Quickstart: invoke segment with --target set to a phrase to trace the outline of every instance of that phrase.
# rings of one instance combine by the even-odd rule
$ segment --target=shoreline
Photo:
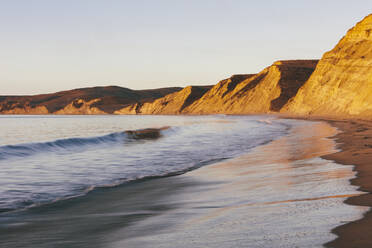
[[[349,183],[349,179],[354,173],[351,166],[345,166],[321,158],[321,156],[335,152],[335,142],[331,137],[336,134],[336,128],[324,121],[313,123],[299,121],[289,133],[269,143],[255,147],[247,153],[229,160],[214,163],[178,176],[153,179],[139,183],[135,182],[124,187],[117,187],[94,191],[82,197],[34,208],[27,211],[2,216],[5,218],[0,229],[3,244],[13,247],[24,247],[28,245],[47,248],[51,246],[62,247],[67,240],[71,246],[88,247],[94,246],[103,247],[235,247],[323,247],[323,244],[337,238],[330,231],[340,224],[340,220],[361,218],[362,211],[342,203],[347,197],[359,194]]]
[[[365,120],[335,120],[323,118],[311,120],[318,121],[324,121],[342,131],[331,138],[337,142],[337,147],[340,151],[328,155],[322,156],[322,158],[335,161],[337,163],[345,165],[353,165],[357,176],[350,180],[351,185],[358,186],[360,191],[367,193],[357,196],[353,196],[345,200],[346,204],[354,206],[372,207],[372,180],[370,180],[372,175],[372,167],[370,166],[372,162],[372,122]],[[372,224],[372,209],[369,209],[361,219],[344,224],[333,229],[332,232],[337,235],[336,239],[324,245],[327,247],[349,248],[354,247],[372,247],[372,239],[370,235],[370,231]]]
[[[316,129],[315,135],[310,134],[314,130],[307,128],[293,129],[291,133],[269,143],[255,148],[249,153],[230,160],[206,166],[177,177],[179,179],[197,182],[192,187],[176,196],[169,196],[168,200],[179,206],[175,211],[166,212],[156,217],[157,220],[146,220],[133,226],[133,230],[139,230],[155,223],[160,226],[168,226],[171,222],[174,228],[165,228],[156,235],[148,233],[144,235],[119,242],[115,247],[131,246],[152,247],[147,244],[158,244],[162,247],[169,247],[168,241],[172,244],[176,243],[181,247],[193,247],[185,245],[191,240],[193,245],[202,241],[194,238],[202,234],[205,241],[204,246],[215,247],[217,240],[219,245],[224,244],[228,247],[246,247],[248,241],[254,247],[259,244],[252,240],[246,240],[245,236],[257,236],[257,241],[263,237],[269,248],[275,244],[282,247],[294,245],[294,243],[280,243],[282,238],[295,238],[290,242],[296,242],[296,235],[305,234],[315,238],[308,243],[302,243],[303,247],[324,247],[325,243],[335,238],[332,233],[331,239],[326,235],[331,235],[332,228],[340,225],[334,222],[332,227],[326,232],[310,228],[307,232],[294,234],[301,228],[294,223],[293,228],[283,236],[275,228],[268,233],[264,233],[264,229],[255,215],[260,211],[266,212],[268,207],[270,213],[279,213],[270,209],[280,205],[293,204],[307,214],[312,211],[306,211],[314,208],[301,206],[312,202],[325,201],[333,202],[325,210],[332,212],[332,208],[337,201],[342,202],[349,197],[360,193],[341,194],[342,190],[335,187],[336,193],[320,197],[306,197],[295,194],[294,198],[287,194],[288,199],[275,199],[271,201],[261,197],[261,189],[259,194],[254,194],[256,198],[245,197],[246,193],[262,186],[252,185],[248,183],[260,177],[251,177],[250,173],[263,175],[270,171],[274,173],[266,178],[269,188],[285,187],[287,190],[292,186],[304,180],[294,177],[287,178],[282,182],[274,180],[274,184],[269,183],[272,176],[277,176],[285,171],[303,167],[306,172],[308,166],[323,168],[333,164],[338,164],[333,169],[329,168],[329,174],[325,171],[318,172],[325,177],[332,179],[340,178],[352,171],[352,165],[343,169],[344,165],[325,160],[325,164],[317,165],[313,159],[332,154],[336,148],[336,143],[332,137],[336,134],[336,128],[325,120],[313,125]],[[253,222],[260,229],[258,233],[249,229],[245,224]],[[314,218],[314,224],[329,224],[327,220]],[[228,226],[228,241],[226,237],[226,229],[218,230],[221,225]],[[307,183],[314,181],[307,177],[319,173],[315,171],[304,177],[310,179]],[[244,241],[244,245],[235,242],[231,237]],[[336,214],[338,219],[350,216],[346,211],[344,216]],[[203,235],[214,232],[213,239]],[[272,164],[281,164],[280,168],[271,167]],[[271,162],[267,162],[269,153]],[[305,161],[312,161],[298,166]],[[271,225],[264,222],[263,226]],[[321,242],[321,238],[328,241]],[[281,207],[274,209],[280,211]],[[244,237],[238,236],[244,233]],[[288,213],[293,214],[291,209]],[[238,233],[233,231],[239,229]],[[307,131],[309,135],[304,135]],[[258,170],[264,170],[259,173]],[[274,237],[270,235],[274,233]]]
[[[203,244],[215,243],[214,236],[219,236],[219,244],[229,244],[228,239],[234,238],[254,245],[264,241],[271,247],[288,238],[303,247],[358,247],[370,247],[369,236],[369,228],[372,221],[371,210],[354,206],[371,206],[372,202],[371,194],[365,194],[359,191],[372,191],[372,182],[368,182],[368,162],[372,160],[372,123],[365,121],[328,119],[324,118],[295,118],[271,115],[277,119],[294,119],[298,123],[292,126],[288,133],[266,144],[257,146],[247,153],[226,161],[218,162],[175,177],[160,178],[131,185],[93,192],[83,197],[36,208],[20,214],[10,214],[9,228],[1,230],[7,238],[4,242],[19,244],[12,238],[21,235],[27,236],[26,240],[32,241],[35,236],[49,237],[47,243],[34,243],[45,245],[60,242],[62,237],[73,242],[89,244],[93,236],[79,237],[73,234],[88,231],[98,239],[113,236],[113,247],[120,247],[128,245],[147,247],[144,243],[157,244],[167,247],[163,242],[169,238],[175,242],[179,240],[201,242],[200,234],[214,232]],[[41,220],[55,219],[52,226],[61,231],[56,235],[49,232],[51,223]],[[356,162],[367,164],[367,174],[361,175]],[[282,223],[289,228],[285,232],[276,229],[272,223]],[[360,188],[355,192],[355,185],[360,186],[360,176],[369,188]],[[265,216],[273,213],[283,216],[293,216],[285,220],[276,216]],[[81,223],[76,223],[76,228],[71,229],[70,225],[76,219],[82,219]],[[304,225],[295,221],[302,219],[310,220]],[[154,233],[146,227],[156,225]],[[104,229],[98,228],[100,223],[106,223]],[[318,208],[317,204],[321,205],[322,212],[316,212]],[[251,229],[249,223],[254,223],[258,226]],[[248,234],[257,238],[246,240]],[[271,121],[259,120],[271,125]],[[283,247],[294,244],[282,243]],[[100,202],[106,202],[103,206],[98,206]],[[123,195],[130,198],[123,201]],[[230,245],[241,246],[239,242]],[[264,222],[272,218],[273,222]],[[307,238],[300,241],[302,235]],[[182,230],[187,230],[186,236]],[[217,226],[228,227],[222,229]],[[353,214],[359,211],[359,215]]]
[[[370,209],[364,213],[362,218],[338,226],[332,229],[332,233],[338,236],[337,238],[325,244],[324,247],[349,248],[372,247],[372,239],[370,235],[370,231],[372,224],[372,134],[372,121],[360,119],[347,119],[317,116],[311,116],[303,117],[299,116],[277,115],[277,117],[287,119],[294,119],[312,121],[320,121],[325,122],[341,131],[330,138],[336,142],[336,148],[340,150],[320,157],[328,160],[335,161],[336,163],[347,166],[353,165],[353,169],[356,173],[354,178],[350,179],[350,184],[358,187],[358,191],[365,192],[365,194],[349,197],[343,202],[348,205],[363,207],[369,207]]]

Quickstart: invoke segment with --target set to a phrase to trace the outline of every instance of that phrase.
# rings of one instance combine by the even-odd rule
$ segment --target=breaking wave
[[[158,138],[162,135],[162,131],[168,129],[168,127],[164,127],[162,128],[154,128],[134,130],[128,130],[123,132],[119,132],[111,133],[106,135],[94,137],[73,138],[59,139],[54,141],[35,143],[27,143],[23,144],[13,145],[0,146],[0,160],[17,157],[21,157],[30,156],[39,153],[51,152],[68,151],[72,149],[74,150],[77,148],[83,148],[87,146],[107,144],[120,143],[126,143],[130,142],[134,140],[143,139],[154,139]]]

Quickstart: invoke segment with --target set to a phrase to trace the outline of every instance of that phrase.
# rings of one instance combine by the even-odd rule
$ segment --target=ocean
[[[331,229],[344,222],[360,218],[366,209],[349,206],[342,202],[349,196],[362,193],[348,183],[354,175],[351,166],[343,166],[319,157],[334,151],[332,140],[324,146],[314,142],[314,137],[323,142],[326,137],[318,137],[319,129],[312,122],[280,119],[268,116],[228,116],[222,115],[200,116],[8,116],[0,116],[0,247],[274,247],[272,241],[280,247],[316,247],[335,238],[331,233]],[[128,131],[154,128],[159,130],[160,137],[144,138],[131,135]],[[228,207],[240,212],[232,215],[221,214]],[[296,229],[292,228],[300,223],[310,224]],[[283,139],[288,142],[272,147]],[[254,212],[241,210],[254,208]],[[242,222],[231,225],[232,220]],[[240,187],[230,187],[232,182]]]

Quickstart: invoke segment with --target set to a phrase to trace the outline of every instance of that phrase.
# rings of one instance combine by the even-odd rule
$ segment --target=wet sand
[[[368,121],[354,120],[355,121],[345,120],[326,120],[332,125],[342,131],[335,138],[341,151],[339,152],[324,156],[324,158],[333,160],[340,164],[355,165],[355,170],[357,173],[357,177],[351,180],[352,185],[358,186],[362,190],[369,193],[349,198],[345,201],[348,204],[356,206],[363,206],[372,207],[372,126],[372,122]],[[372,211],[368,210],[362,219],[340,226],[334,229],[332,232],[338,235],[337,239],[327,244],[328,247],[355,248],[372,247]]]

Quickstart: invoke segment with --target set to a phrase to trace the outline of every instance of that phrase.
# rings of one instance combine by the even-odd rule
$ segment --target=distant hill
[[[181,90],[183,88],[174,87],[146,90],[133,90],[126,88],[115,86],[109,86],[103,87],[82,88],[54,93],[28,96],[0,96],[0,113],[5,114],[103,114],[107,113],[109,114],[130,104],[148,102],[162,97],[168,94]]]

